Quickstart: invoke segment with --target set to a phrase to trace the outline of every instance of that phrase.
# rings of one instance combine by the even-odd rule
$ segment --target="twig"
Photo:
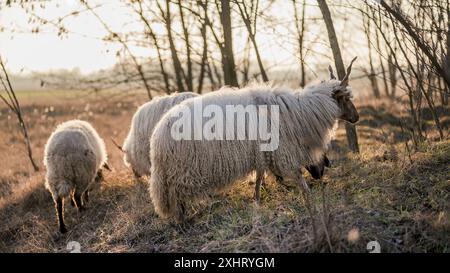
[[[16,115],[18,119],[20,127],[22,128],[22,132],[25,142],[28,154],[29,159],[35,171],[39,171],[39,167],[35,162],[33,158],[30,138],[29,137],[27,128],[23,118],[23,116],[20,105],[13,88],[9,77],[2,59],[0,55],[0,65],[2,69],[4,76],[0,75],[0,78],[4,89],[8,96],[9,102],[5,97],[1,95],[0,96],[2,100]],[[5,83],[6,80],[6,85]]]

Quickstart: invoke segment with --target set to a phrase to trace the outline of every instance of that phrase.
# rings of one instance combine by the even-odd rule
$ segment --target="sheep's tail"
[[[169,185],[165,177],[161,174],[161,170],[152,172],[150,179],[150,193],[151,199],[155,209],[155,212],[162,218],[171,218],[176,213],[173,211],[176,206],[176,199],[175,194],[174,187]]]
[[[52,187],[51,188],[50,183],[49,184],[46,180],[45,186],[51,193],[54,199],[56,200],[57,197],[64,198],[70,196],[70,194],[72,190],[73,189],[71,184],[65,181],[61,181]]]
[[[123,153],[125,153],[125,151],[124,151],[122,146],[120,145],[111,137],[111,140],[114,145]]]

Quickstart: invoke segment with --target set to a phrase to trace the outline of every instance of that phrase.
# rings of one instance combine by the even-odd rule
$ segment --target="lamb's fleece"
[[[150,168],[151,164],[149,155],[150,151],[150,138],[154,128],[164,114],[174,106],[187,99],[198,96],[198,94],[191,92],[183,92],[179,93],[176,93],[166,96],[157,97],[139,107],[132,119],[131,127],[122,147],[124,154],[124,162],[126,166],[131,167],[137,176],[150,175]]]
[[[240,90],[232,90],[226,88],[184,102],[174,107],[163,117],[154,130],[151,141],[151,162],[150,195],[156,211],[163,218],[175,217],[176,221],[183,221],[187,203],[210,196],[216,192],[228,186],[238,179],[244,177],[254,170],[263,171],[268,169],[277,175],[287,178],[299,179],[301,165],[305,166],[317,164],[321,161],[329,143],[334,134],[338,118],[341,114],[338,106],[332,96],[332,90],[339,85],[339,81],[331,80],[299,92],[285,88],[276,88],[265,85],[250,86]],[[222,108],[225,116],[225,105],[268,105],[279,105],[279,148],[272,152],[260,152],[260,141],[238,140],[229,141],[223,140],[204,141],[176,140],[171,137],[171,129],[182,107],[189,107],[192,111],[194,103],[200,102],[205,106],[214,104]]]
[[[72,191],[76,190],[82,193],[91,187],[94,182],[97,172],[107,161],[107,155],[104,143],[96,131],[88,122],[79,120],[71,120],[58,125],[56,129],[51,135],[45,147],[44,164],[47,169],[45,186],[52,194],[54,198],[59,197],[63,198],[69,196]]]

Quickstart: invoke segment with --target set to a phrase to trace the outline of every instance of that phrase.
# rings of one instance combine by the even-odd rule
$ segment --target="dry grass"
[[[262,193],[262,205],[255,205],[252,199],[254,182],[251,176],[233,187],[230,192],[206,202],[192,223],[181,226],[172,225],[155,216],[149,197],[146,180],[136,181],[122,163],[120,152],[115,149],[109,138],[113,137],[121,142],[125,136],[133,113],[137,106],[145,101],[145,96],[138,95],[130,97],[89,98],[69,100],[56,96],[37,101],[32,97],[24,98],[23,104],[36,157],[42,162],[43,147],[54,126],[64,120],[79,118],[89,120],[105,139],[114,171],[106,175],[106,181],[100,190],[92,195],[87,211],[80,214],[66,203],[66,219],[70,232],[65,235],[58,234],[51,196],[44,188],[44,170],[38,173],[33,172],[27,159],[14,117],[4,107],[0,111],[0,206],[0,252],[65,252],[68,241],[79,241],[83,252],[169,252],[176,251],[199,252],[343,252],[366,252],[366,244],[374,239],[380,243],[382,252],[450,252],[450,172],[450,140],[425,144],[409,157],[405,152],[404,137],[396,123],[401,113],[387,103],[359,106],[362,117],[359,127],[361,155],[352,155],[345,149],[345,133],[340,129],[333,154],[333,167],[327,170],[323,182],[325,186],[323,193],[320,182],[311,180],[313,202],[316,208],[315,219],[318,235],[312,233],[312,222],[297,188],[278,185],[271,178]],[[324,194],[327,206],[324,213],[322,198]]]

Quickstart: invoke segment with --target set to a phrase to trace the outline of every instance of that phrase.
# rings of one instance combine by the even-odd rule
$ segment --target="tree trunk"
[[[373,64],[372,52],[371,33],[371,26],[369,17],[366,22],[366,19],[365,21],[364,11],[362,15],[363,17],[363,23],[367,40],[368,51],[368,55],[370,70],[368,74],[368,77],[371,83],[372,90],[374,94],[375,98],[379,99],[380,97],[380,93],[378,83]]]
[[[384,87],[385,96],[390,97],[389,85],[388,83],[386,69],[384,63],[382,54],[378,54],[379,58],[380,66],[382,72],[382,76]],[[380,53],[381,51],[381,46],[380,41],[379,34],[377,29],[375,29],[376,43],[377,49]]]
[[[446,57],[444,61],[444,63],[445,71],[449,78],[450,78],[450,5],[448,0],[447,3],[447,23],[446,44]],[[450,88],[447,84],[443,91],[443,95],[442,104],[444,105],[448,105],[449,103],[449,98]]]
[[[269,79],[264,68],[260,54],[258,48],[255,37],[256,36],[252,35],[251,34],[250,39],[252,42],[255,52],[259,68],[260,68],[261,75],[264,82],[268,82],[269,80]]]
[[[305,60],[304,47],[304,42],[305,24],[306,4],[306,0],[302,0],[302,16],[300,25],[299,22],[299,18],[297,9],[296,0],[293,0],[294,16],[295,21],[296,23],[296,27],[298,39],[299,58],[300,64],[300,86],[303,88],[306,84]]]
[[[157,3],[162,15],[165,19],[165,23],[170,49],[172,59],[173,63],[177,87],[179,92],[182,92],[186,90],[182,81],[183,75],[182,76],[183,71],[182,68],[177,52],[172,34],[171,18],[170,5],[170,0],[166,0],[166,11],[164,12],[157,1]]]
[[[148,33],[152,39],[154,45],[157,51],[158,60],[159,62],[161,75],[162,75],[165,86],[166,93],[169,94],[170,92],[170,87],[169,78],[164,66],[164,63],[162,58],[161,49],[157,38],[150,23],[144,15],[144,14],[141,1],[138,1],[139,9],[138,13],[142,21],[143,21],[147,28]],[[151,96],[148,97],[151,99]]]
[[[253,10],[253,5],[249,13],[246,6],[244,2],[242,4],[242,8],[240,3],[236,1],[236,4],[239,10],[242,20],[243,20],[247,30],[249,37],[250,41],[252,42],[255,53],[257,60],[258,66],[260,70],[261,75],[264,82],[268,82],[269,80],[263,65],[259,50],[257,45],[256,38],[256,19],[258,8],[258,1],[256,1],[256,4],[254,8],[256,10]],[[253,23],[254,26],[252,30],[252,16],[253,12],[255,13],[255,17]]]
[[[186,25],[183,9],[182,5],[181,0],[178,0],[178,4],[181,23],[182,26],[184,39],[185,41],[187,61],[187,73],[185,81],[188,89],[190,91],[194,91],[193,86],[192,62],[191,57],[191,52],[190,41],[189,32]]]
[[[200,30],[203,42],[203,48],[201,61],[200,66],[200,74],[198,80],[197,93],[201,94],[203,89],[203,84],[205,75],[207,59],[208,59],[208,52],[207,33],[207,28],[206,23],[202,23],[201,28]]]
[[[244,49],[244,55],[242,63],[242,73],[243,83],[246,84],[249,82],[250,62],[250,41],[249,36],[246,40],[245,46]]]
[[[390,83],[390,90],[391,88],[390,96],[391,98],[395,98],[397,82],[397,68],[395,64],[393,62],[393,53],[394,55],[396,51],[394,48],[394,52],[390,52],[388,56],[388,67]]]
[[[338,76],[340,79],[344,78],[346,72],[344,64],[342,58],[338,42],[330,12],[327,4],[325,0],[317,0],[320,9],[327,29],[330,44],[333,54],[335,61],[335,65],[337,70]],[[345,125],[346,132],[348,144],[351,151],[357,153],[359,152],[358,137],[357,139],[356,127],[352,124],[346,122]]]
[[[222,62],[224,74],[225,84],[228,85],[237,87],[238,83],[237,76],[235,68],[235,63],[233,50],[232,35],[231,17],[230,0],[220,0],[221,6],[220,17],[223,30],[223,39],[222,51],[223,49],[222,58]]]

